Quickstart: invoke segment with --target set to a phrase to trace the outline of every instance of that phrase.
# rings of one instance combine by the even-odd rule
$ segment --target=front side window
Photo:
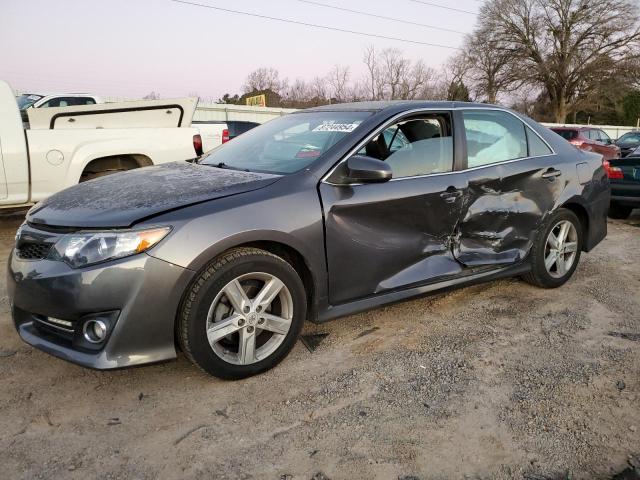
[[[364,155],[384,161],[390,165],[394,178],[410,177],[438,173],[451,172],[453,165],[453,144],[451,118],[448,113],[435,113],[400,121],[388,127],[381,133],[372,139],[358,154]]]
[[[527,157],[528,153],[527,137],[524,124],[513,115],[498,111],[464,111],[463,116],[467,143],[468,161],[468,168],[475,167]]]
[[[318,111],[291,114],[265,123],[212,150],[201,160],[201,164],[243,170],[282,174],[292,173],[305,168],[320,158],[325,152],[339,141],[354,132],[358,127],[371,113],[358,111],[346,112]]]
[[[590,129],[588,133],[588,138],[595,141],[601,141],[599,131],[594,129]]]

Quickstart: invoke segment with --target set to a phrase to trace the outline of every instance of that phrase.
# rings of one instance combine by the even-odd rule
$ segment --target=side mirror
[[[347,160],[347,175],[349,180],[355,183],[378,183],[387,181],[392,178],[392,169],[386,162],[370,157],[359,155],[355,155]]]

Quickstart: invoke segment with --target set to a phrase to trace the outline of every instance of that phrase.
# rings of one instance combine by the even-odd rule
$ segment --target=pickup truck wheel
[[[306,315],[306,297],[303,283],[294,268],[283,259],[266,251],[254,248],[238,248],[229,251],[212,261],[200,274],[187,292],[178,320],[177,331],[179,342],[183,351],[190,360],[208,374],[224,379],[240,379],[263,372],[277,365],[292,349],[302,329]]]
[[[617,219],[627,219],[633,211],[633,207],[625,206],[620,205],[615,203],[611,203],[610,205],[608,214],[610,218]]]
[[[535,241],[530,254],[531,271],[522,277],[525,281],[542,288],[556,288],[566,283],[573,274],[579,261],[583,243],[583,231],[580,221],[572,211],[561,208],[550,218],[545,227]]]

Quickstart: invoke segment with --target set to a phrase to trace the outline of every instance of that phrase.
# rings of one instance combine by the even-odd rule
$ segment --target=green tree
[[[625,96],[622,103],[623,103],[624,118],[626,124],[636,126],[638,123],[638,119],[640,119],[640,90],[634,90]]]

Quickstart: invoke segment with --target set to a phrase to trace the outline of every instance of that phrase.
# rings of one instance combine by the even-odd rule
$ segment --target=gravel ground
[[[260,376],[233,383],[206,377],[181,356],[175,362],[114,372],[89,371],[48,356],[22,343],[12,327],[3,277],[0,281],[0,478],[142,479],[185,478],[306,480],[341,479],[518,479],[536,480],[609,478],[633,465],[640,467],[640,331],[640,215],[629,220],[610,222],[608,238],[593,252],[584,256],[574,278],[562,288],[545,292],[515,279],[466,288],[444,295],[412,301],[320,325],[307,325],[305,334],[329,333],[312,354],[300,343],[278,368]],[[5,219],[0,227],[0,251],[3,269],[19,220]]]

